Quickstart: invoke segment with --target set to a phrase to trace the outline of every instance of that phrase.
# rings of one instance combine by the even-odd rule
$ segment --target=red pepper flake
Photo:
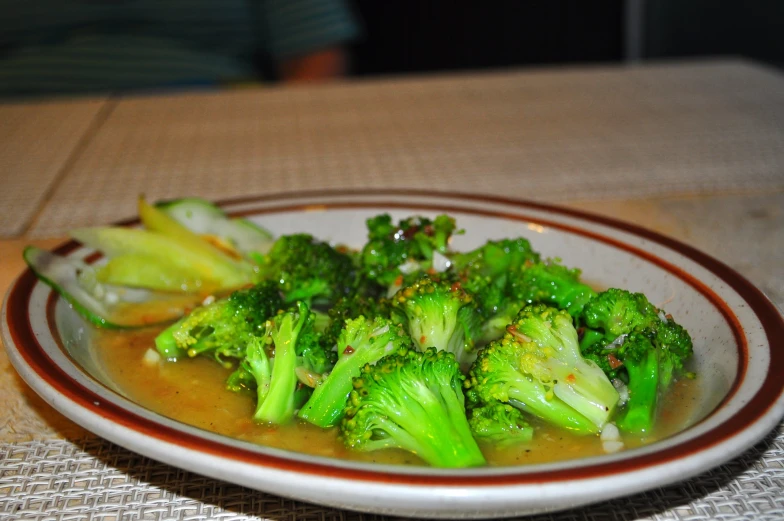
[[[576,378],[575,375],[570,373],[566,378],[566,381],[571,384],[576,382]]]
[[[395,280],[394,283],[394,285],[398,286],[402,286],[403,282],[403,275],[398,275]]]
[[[424,345],[426,340],[426,336],[424,335],[423,334],[420,338],[420,345]]]
[[[665,315],[665,318],[668,320],[672,320],[673,318],[673,316],[669,313]]]
[[[617,369],[617,368],[622,366],[623,362],[621,361],[616,357],[612,354],[608,354],[607,356],[608,362],[611,368],[613,369]]]
[[[517,330],[517,329],[516,325],[512,324],[511,324],[506,327],[506,331],[510,333],[510,334],[514,334]]]
[[[461,290],[462,288],[460,281],[457,281],[453,283],[451,287],[451,291],[453,292]]]
[[[344,349],[343,354],[345,355],[349,355],[355,352],[355,349],[349,345]]]

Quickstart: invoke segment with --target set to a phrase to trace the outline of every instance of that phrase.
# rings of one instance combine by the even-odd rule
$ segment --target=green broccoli
[[[466,417],[462,384],[464,378],[453,354],[429,348],[424,352],[410,350],[385,357],[374,365],[366,365],[354,384],[340,429],[341,435],[348,447],[363,451],[396,448],[411,452],[433,466],[458,468],[484,465],[485,459],[473,437]]]
[[[523,412],[509,404],[493,401],[494,402],[477,406],[469,410],[469,424],[475,439],[491,443],[498,447],[505,447],[530,442],[533,437],[534,429],[525,418]]]
[[[156,348],[163,357],[173,360],[205,354],[212,354],[220,364],[227,366],[232,364],[223,358],[242,358],[251,335],[264,335],[265,321],[283,307],[283,301],[275,283],[263,282],[251,287],[235,291],[230,296],[196,308],[187,315],[160,333],[155,339]]]
[[[546,261],[527,263],[520,269],[513,274],[509,289],[515,300],[530,303],[544,303],[565,310],[573,316],[579,313],[587,303],[596,293],[591,287],[580,281],[581,270],[574,268],[570,269],[564,266],[556,259],[550,259]]]
[[[596,433],[608,422],[615,409],[619,395],[603,371],[591,361],[584,360],[580,355],[577,332],[569,313],[541,304],[531,304],[522,309],[501,339],[495,340],[479,352],[479,356],[470,369],[468,381],[468,396],[474,404],[498,401],[510,404],[547,422],[581,433]]]
[[[650,432],[655,421],[659,396],[668,389],[693,353],[692,341],[688,333],[669,316],[648,301],[643,294],[617,289],[611,289],[600,293],[586,305],[579,319],[586,325],[580,347],[585,357],[596,361],[611,378],[617,378],[627,385],[629,399],[621,409],[617,425],[622,431],[640,434]]]
[[[404,322],[410,336],[420,350],[430,346],[453,353],[461,365],[469,365],[474,358],[475,339],[478,334],[479,318],[472,296],[457,284],[424,275],[415,282],[399,290],[391,299],[392,312]]]
[[[400,350],[413,348],[413,344],[409,336],[403,331],[402,327],[385,318],[378,317],[367,319],[362,315],[355,319],[347,319],[337,342],[338,360],[328,377],[316,387],[310,399],[299,411],[299,417],[318,426],[326,428],[336,425],[343,415],[347,400],[352,388],[352,379],[358,376],[365,365],[375,363],[382,358]]]
[[[258,276],[263,280],[276,281],[287,303],[302,300],[308,302],[333,302],[342,296],[352,292],[355,279],[355,269],[352,256],[308,234],[294,234],[279,237],[266,255],[260,258]]]
[[[446,215],[439,215],[432,220],[426,217],[414,216],[401,220],[396,225],[389,214],[381,214],[367,220],[368,239],[360,254],[360,262],[363,272],[370,280],[375,281],[385,287],[400,286],[402,281],[415,277],[433,267],[433,253],[446,254],[451,236],[456,232],[455,220]]]
[[[298,343],[302,341],[300,335],[311,317],[308,306],[303,302],[298,302],[296,308],[278,314],[267,321],[265,336],[261,339],[254,337],[248,342],[245,357],[242,363],[244,369],[250,373],[256,381],[257,393],[257,404],[253,417],[254,421],[261,423],[284,424],[293,418],[296,411],[298,382],[297,369],[300,363],[297,351]],[[268,346],[272,351],[267,351]]]
[[[337,353],[332,350],[333,345],[326,345],[323,340],[325,336],[317,330],[317,314],[310,310],[299,332],[295,350],[297,358],[295,373],[301,385],[297,388],[302,399],[297,401],[297,408],[301,407],[309,397],[312,390],[333,367],[337,359]],[[226,383],[227,389],[236,392],[248,391],[256,393],[257,388],[257,379],[246,360],[243,360],[229,376]],[[265,344],[270,350],[270,356],[274,356],[272,340],[269,336],[265,336]],[[281,316],[281,311],[269,318],[276,318]],[[273,321],[267,321],[266,328],[271,327]],[[297,313],[301,304],[297,304]]]
[[[461,279],[474,279],[478,276],[490,279],[495,279],[511,271],[515,271],[527,263],[540,261],[540,256],[531,246],[527,239],[521,237],[513,239],[490,240],[481,246],[468,252],[451,254],[452,269],[460,275]]]
[[[327,320],[323,332],[324,337],[323,341],[326,346],[333,347],[337,344],[340,335],[344,328],[347,319],[353,319],[362,316],[370,318],[378,316],[388,318],[390,314],[389,300],[384,298],[375,298],[354,293],[340,298],[327,310],[326,315]]]

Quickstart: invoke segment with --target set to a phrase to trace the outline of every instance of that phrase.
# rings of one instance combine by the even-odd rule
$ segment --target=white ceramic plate
[[[784,337],[784,322],[779,312],[760,292],[730,268],[684,244],[631,225],[562,208],[501,198],[401,191],[306,193],[236,200],[224,206],[229,212],[248,216],[278,234],[306,231],[318,237],[357,246],[365,242],[365,218],[387,211],[397,218],[413,214],[430,215],[449,212],[468,233],[455,239],[455,249],[468,249],[490,239],[525,235],[544,256],[560,256],[566,265],[581,267],[586,280],[604,286],[616,286],[646,293],[654,304],[667,302],[666,309],[693,334],[700,397],[687,429],[665,440],[617,454],[545,465],[459,470],[400,467],[348,462],[267,448],[209,433],[157,415],[120,396],[90,354],[90,331],[71,309],[28,271],[10,289],[2,313],[2,337],[13,363],[28,384],[59,411],[98,435],[139,453],[188,470],[284,496],[336,507],[379,513],[425,517],[498,517],[550,511],[601,501],[686,479],[738,455],[768,433],[784,414],[784,379],[770,367],[784,367],[784,350],[771,348]],[[60,246],[58,252],[82,256],[89,253],[72,242]]]

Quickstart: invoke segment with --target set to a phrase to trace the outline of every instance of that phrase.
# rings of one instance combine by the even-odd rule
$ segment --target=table
[[[60,242],[69,228],[110,222],[135,215],[136,196],[143,192],[149,200],[195,195],[218,200],[256,193],[280,193],[308,189],[405,187],[491,193],[557,203],[630,221],[685,241],[731,265],[763,290],[779,308],[784,307],[784,79],[780,72],[743,60],[727,60],[661,63],[636,67],[596,67],[507,71],[344,82],[330,85],[36,102],[0,105],[0,289],[4,293],[22,268],[21,251],[26,243],[50,247]],[[46,405],[16,375],[3,350],[0,356],[0,515],[4,519],[376,519],[380,516],[339,511],[284,499],[188,473],[147,459],[92,436]],[[784,424],[739,458],[686,482],[605,503],[531,519],[784,519]]]

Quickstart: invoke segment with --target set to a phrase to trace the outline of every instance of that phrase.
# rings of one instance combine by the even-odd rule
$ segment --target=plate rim
[[[784,384],[773,382],[770,369],[776,354],[771,341],[784,332],[784,321],[779,311],[763,293],[736,271],[715,258],[680,241],[640,226],[616,219],[570,208],[539,202],[490,195],[418,190],[319,190],[260,195],[220,200],[219,205],[227,207],[283,200],[286,205],[297,199],[319,199],[335,197],[389,196],[393,198],[414,195],[442,201],[466,200],[490,205],[500,204],[561,215],[623,231],[661,245],[697,263],[726,283],[745,301],[758,319],[767,338],[771,360],[764,383],[754,395],[755,400],[771,387],[778,392],[775,399],[770,399],[754,408],[754,419],[748,421],[744,429],[732,429],[711,445],[723,443],[740,434],[754,434],[739,447],[735,447],[738,453],[746,449],[772,429],[783,411]],[[634,470],[656,467],[684,457],[675,453],[663,460],[661,450],[628,458],[551,471],[516,473],[512,471],[500,475],[446,474],[439,470],[417,474],[350,468],[297,460],[253,452],[219,443],[212,454],[266,467],[331,476],[344,479],[408,485],[470,486],[527,485],[543,480],[560,482],[625,473],[612,471],[619,465],[627,468],[630,460],[635,461]],[[26,364],[40,377],[38,370],[55,370],[83,391],[94,394],[67,375],[45,352],[36,339],[27,313],[29,300],[36,278],[27,268],[11,286],[3,307],[3,333],[7,349],[16,348]],[[44,359],[32,359],[25,343],[33,340]],[[76,241],[66,241],[54,250],[63,253],[78,246]],[[692,444],[716,430],[711,430],[684,443]],[[624,249],[640,249],[623,242],[612,239]],[[104,415],[107,411],[103,404],[92,411]],[[197,437],[195,447],[212,442]],[[258,211],[235,211],[237,215],[258,214]],[[401,206],[410,208],[423,204],[400,202]],[[698,278],[684,272],[684,276],[704,285]],[[704,452],[704,448],[689,452],[688,457]],[[363,207],[389,205],[374,201]],[[680,444],[670,448],[667,452],[680,452]],[[476,212],[472,209],[455,207],[455,211]],[[76,404],[90,409],[89,404],[74,400]],[[721,423],[727,425],[739,412]],[[784,354],[778,353],[776,360],[784,360]],[[130,219],[121,223],[128,224],[138,221]],[[756,426],[758,432],[751,433],[750,428]],[[54,292],[50,292],[49,299],[54,301]],[[748,356],[747,351],[738,362]],[[326,206],[335,209],[335,203]],[[768,418],[764,426],[759,423]],[[142,419],[156,425],[154,421]],[[280,211],[277,206],[272,211]]]

